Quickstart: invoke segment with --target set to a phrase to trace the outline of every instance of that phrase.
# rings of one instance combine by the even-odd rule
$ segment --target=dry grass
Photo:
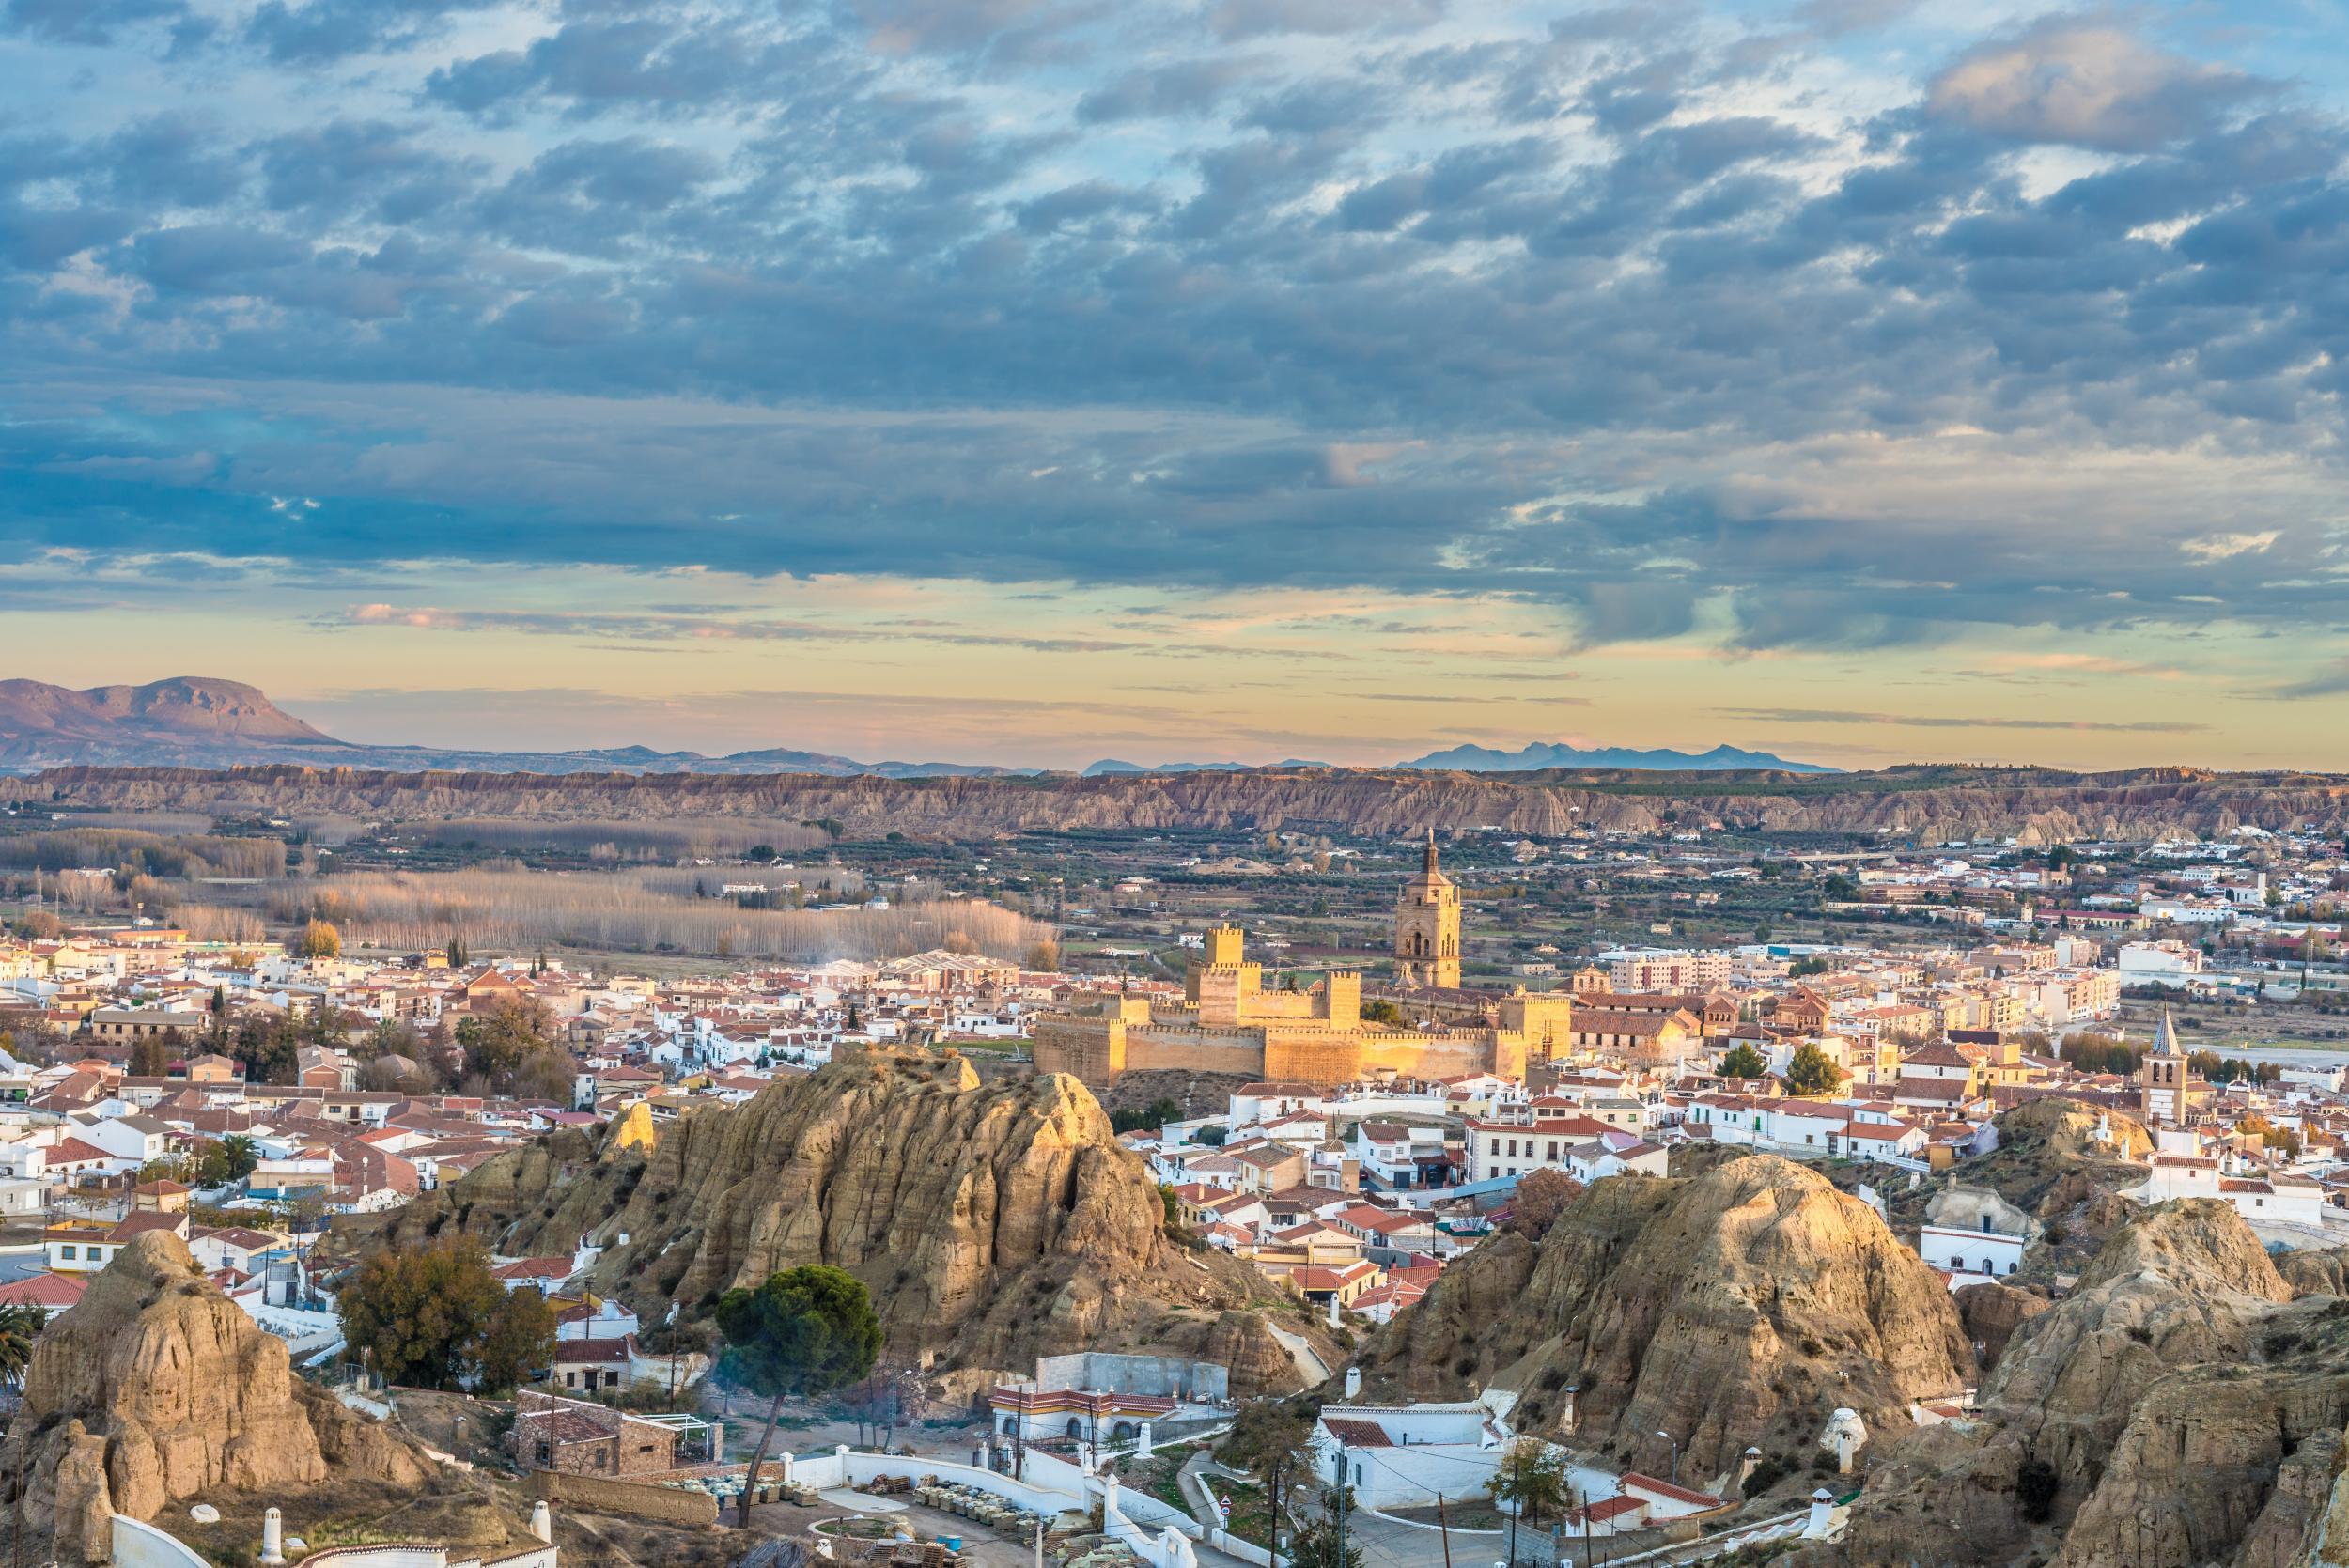
[[[265,889],[269,915],[286,924],[313,915],[335,923],[346,941],[400,948],[441,948],[453,937],[478,950],[564,946],[603,952],[682,953],[724,957],[821,961],[837,957],[889,957],[951,945],[1013,959],[1054,935],[1051,927],[988,903],[965,900],[910,904],[883,910],[742,909],[724,900],[692,896],[690,874],[680,894],[675,872],[553,873],[491,867],[445,873],[364,872],[334,876],[321,882],[284,881]]]

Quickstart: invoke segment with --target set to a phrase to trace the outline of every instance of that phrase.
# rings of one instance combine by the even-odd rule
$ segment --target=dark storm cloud
[[[838,5],[568,5],[510,14],[452,0],[270,0],[208,54],[283,86],[288,109],[257,116],[227,95],[0,126],[0,543],[369,562],[435,556],[1202,584],[1396,585],[1554,604],[1585,644],[1713,630],[1734,647],[1860,648],[1946,641],[1970,626],[2336,625],[2343,595],[2328,567],[2349,299],[2349,133],[2303,98],[2145,43],[2106,20],[2052,21],[1937,61],[1906,104],[1839,117],[1784,83],[1817,39],[1896,23],[1900,7],[1848,0],[1797,8],[1778,33],[1731,37],[1693,9],[1583,9],[1524,37],[1490,32],[1422,0],[1226,0],[1202,8],[1037,0],[838,0]],[[15,0],[8,24],[41,49],[151,49],[175,12],[132,2],[76,11]],[[2034,183],[2016,149],[2048,141],[2098,150],[2069,180]]]

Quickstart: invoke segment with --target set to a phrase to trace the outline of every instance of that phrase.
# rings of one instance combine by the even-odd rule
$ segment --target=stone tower
[[[2171,1015],[2166,1009],[2153,1047],[2139,1069],[2140,1116],[2149,1123],[2185,1124],[2189,1110],[2191,1075],[2186,1052],[2177,1038]]]
[[[1398,900],[1393,950],[1400,986],[1456,988],[1460,984],[1460,948],[1461,911],[1458,888],[1439,870],[1437,843],[1431,827],[1424,848],[1423,871],[1404,886]]]

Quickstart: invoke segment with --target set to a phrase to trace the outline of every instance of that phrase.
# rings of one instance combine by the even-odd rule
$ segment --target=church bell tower
[[[1393,947],[1399,984],[1405,987],[1457,988],[1460,984],[1460,899],[1457,886],[1439,870],[1438,849],[1431,826],[1424,845],[1423,871],[1405,885],[1398,899]]]

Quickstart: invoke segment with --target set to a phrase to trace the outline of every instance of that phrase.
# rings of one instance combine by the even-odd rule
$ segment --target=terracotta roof
[[[1626,1492],[1635,1488],[1677,1500],[1710,1507],[1723,1506],[1724,1498],[1680,1486],[1673,1483],[1637,1472],[1626,1472],[1618,1479]]]
[[[1358,1418],[1342,1418],[1324,1415],[1321,1424],[1340,1442],[1352,1447],[1392,1447],[1392,1441],[1377,1422]]]

